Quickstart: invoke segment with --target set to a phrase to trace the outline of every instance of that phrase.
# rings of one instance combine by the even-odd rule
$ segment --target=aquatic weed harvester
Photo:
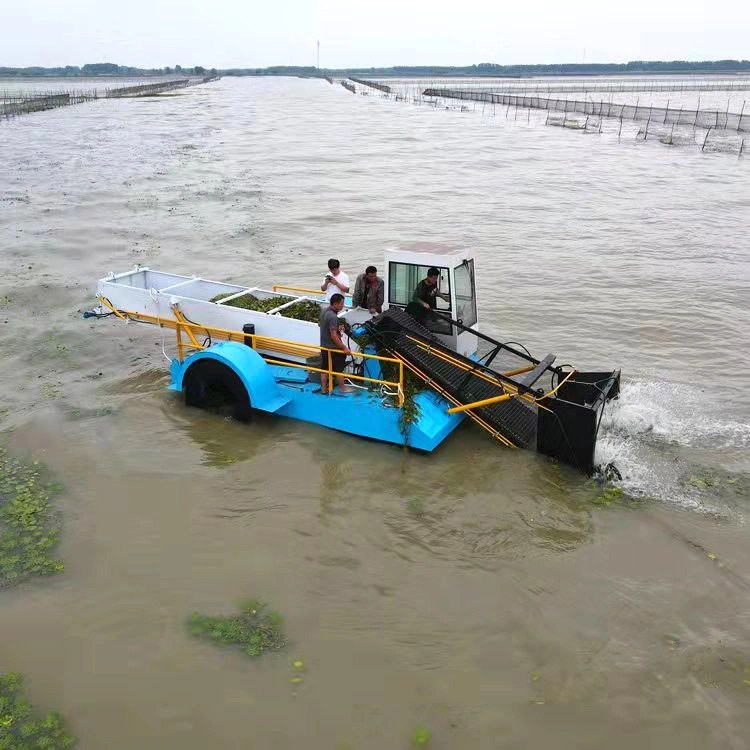
[[[320,345],[318,316],[325,303],[320,291],[275,284],[270,290],[166,273],[140,267],[100,279],[97,288],[98,307],[85,315],[149,323],[176,331],[176,353],[170,364],[171,390],[184,394],[186,404],[220,411],[246,422],[257,409],[377,440],[410,446],[421,451],[433,451],[468,417],[503,446],[536,450],[592,474],[598,429],[605,404],[619,394],[620,371],[577,371],[568,365],[556,366],[553,353],[538,359],[517,343],[498,341],[479,331],[473,256],[461,247],[420,243],[386,250],[384,312],[373,317],[366,309],[352,308],[349,297],[339,316],[352,349],[344,373],[355,392],[340,395],[334,388],[334,375]],[[417,321],[409,307],[413,290],[431,266],[440,270],[438,306],[425,320]],[[320,374],[328,375],[326,392],[320,392]]]

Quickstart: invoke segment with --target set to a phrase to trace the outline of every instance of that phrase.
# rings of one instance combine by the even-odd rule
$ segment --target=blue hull
[[[320,394],[319,385],[306,382],[307,373],[302,369],[269,364],[251,348],[235,342],[221,342],[187,358],[181,363],[176,360],[172,361],[170,390],[182,392],[184,374],[190,366],[201,359],[214,359],[232,369],[243,382],[253,408],[304,421],[367,438],[399,445],[405,444],[422,451],[432,451],[446,439],[465,418],[463,412],[451,415],[446,412],[451,405],[435,392],[424,392],[417,395],[414,400],[419,409],[419,417],[410,427],[405,437],[399,424],[403,409],[393,404],[393,400],[372,392],[358,389],[352,394]]]

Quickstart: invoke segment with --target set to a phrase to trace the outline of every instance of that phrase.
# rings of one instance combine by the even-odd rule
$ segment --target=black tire
[[[204,409],[223,416],[227,416],[244,423],[250,421],[252,414],[251,402],[245,386],[235,372],[227,366],[212,359],[202,359],[189,366],[183,378],[183,389],[186,405]]]

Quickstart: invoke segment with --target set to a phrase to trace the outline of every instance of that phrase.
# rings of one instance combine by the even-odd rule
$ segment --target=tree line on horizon
[[[81,66],[48,67],[34,66],[21,68],[17,67],[0,67],[0,76],[114,76],[169,75],[173,74],[182,75],[217,75],[216,67],[208,70],[202,66],[185,67],[179,66],[147,69],[110,63],[94,63]]]
[[[570,63],[548,64],[523,64],[507,65],[491,63],[483,63],[467,66],[403,66],[335,69],[319,69],[313,66],[274,66],[263,68],[235,68],[220,70],[221,75],[258,76],[273,75],[341,76],[380,77],[458,76],[475,77],[487,76],[496,77],[515,77],[549,75],[586,75],[632,73],[699,73],[750,72],[750,60],[732,60],[713,61],[633,61],[626,63]]]
[[[504,65],[492,63],[483,63],[467,66],[404,66],[332,69],[320,69],[313,66],[273,66],[262,68],[249,68],[207,69],[202,66],[184,68],[180,66],[147,69],[108,63],[102,63],[48,68],[35,66],[22,68],[0,67],[0,76],[75,76],[158,75],[181,74],[243,76],[352,76],[407,77],[457,76],[476,77],[486,76],[499,77],[516,77],[546,75],[590,75],[644,73],[650,74],[671,73],[723,73],[750,72],[750,60],[730,60],[712,61],[633,61],[626,63],[577,63]]]

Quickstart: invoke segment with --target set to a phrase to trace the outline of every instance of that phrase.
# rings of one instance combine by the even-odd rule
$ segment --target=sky
[[[264,0],[116,0],[0,0],[0,66],[55,66],[110,62],[147,68],[179,65],[223,68],[316,64],[316,43],[320,40],[320,66],[326,68],[407,65],[468,65],[481,62],[522,63],[621,62],[645,60],[750,58],[750,0],[632,0],[616,3],[606,0],[470,0],[448,3],[437,0]]]

